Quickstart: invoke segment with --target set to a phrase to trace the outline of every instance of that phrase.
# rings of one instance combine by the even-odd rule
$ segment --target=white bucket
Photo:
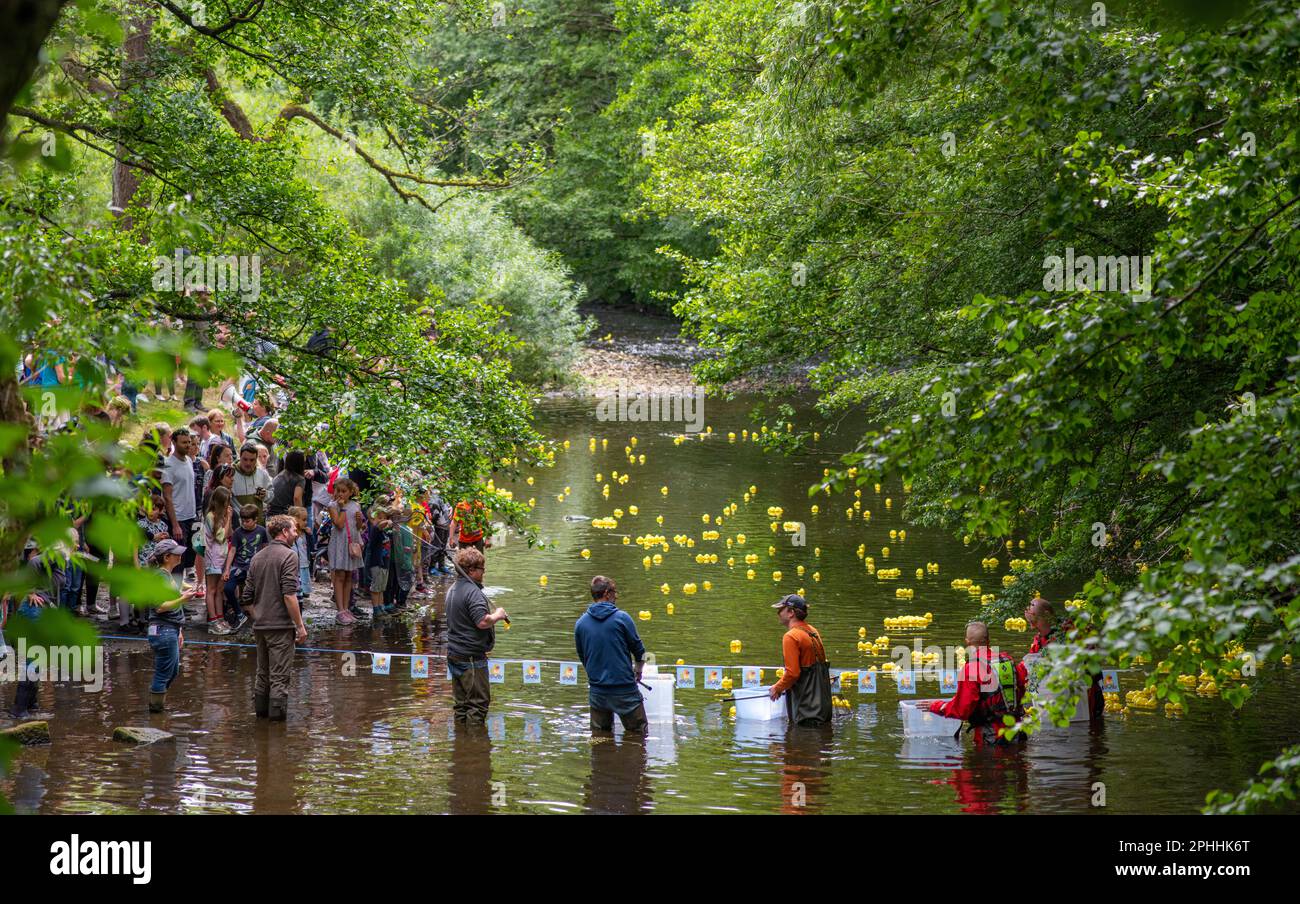
[[[675,679],[672,674],[652,672],[648,668],[641,679],[644,684],[649,686],[649,691],[644,687],[640,688],[648,721],[652,723],[672,723],[674,719],[674,699]]]
[[[900,716],[903,722],[904,736],[914,738],[920,737],[941,738],[952,738],[962,725],[961,721],[936,714],[929,711],[932,700],[906,700],[899,703]]]
[[[768,721],[786,718],[786,707],[784,699],[771,700],[769,694],[771,686],[755,688],[742,688],[734,692],[736,713],[737,720]]]
[[[1047,691],[1048,675],[1042,662],[1043,654],[1025,654],[1023,661],[1030,678],[1029,698],[1032,703],[1040,708],[1056,696]],[[1070,723],[1089,722],[1091,717],[1088,699],[1088,687],[1082,686],[1079,690],[1080,695],[1074,712],[1070,719]],[[1045,725],[1051,724],[1044,720]]]
[[[1069,719],[1070,724],[1091,722],[1091,716],[1088,697],[1088,692],[1086,688],[1080,690],[1080,695],[1074,712]],[[1047,702],[1054,698],[1044,690],[1032,697],[1032,703],[1041,710]],[[1052,727],[1044,713],[1043,720],[1044,727]]]

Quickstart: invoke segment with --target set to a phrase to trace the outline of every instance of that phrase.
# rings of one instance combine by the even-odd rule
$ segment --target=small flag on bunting
[[[499,660],[489,660],[488,665],[488,675],[490,683],[504,683],[505,676],[504,673],[504,663]]]
[[[524,661],[522,664],[523,680],[525,684],[541,684],[541,670],[539,661]]]
[[[747,667],[743,667],[742,680],[742,686],[745,688],[755,688],[761,686],[762,678],[762,670],[757,667]]]
[[[576,685],[577,681],[578,663],[570,662],[565,662],[561,663],[559,683],[563,685]]]
[[[860,673],[859,678],[859,693],[864,693],[875,694],[877,690],[876,680],[877,672],[868,670]]]
[[[411,657],[411,678],[429,678],[429,657],[426,655],[416,655]]]
[[[676,668],[676,686],[683,688],[695,688],[695,669],[692,667],[682,666]]]
[[[386,675],[390,674],[391,664],[391,654],[385,653],[372,653],[372,673],[379,675]]]
[[[718,690],[722,689],[723,672],[722,667],[705,667],[705,689]]]
[[[915,672],[910,670],[897,672],[897,689],[900,694],[916,694],[915,679]]]
[[[1118,693],[1120,689],[1118,671],[1114,670],[1102,670],[1102,682],[1101,684],[1103,692],[1110,693]]]
[[[957,671],[954,669],[942,669],[940,675],[941,693],[948,694],[954,694],[957,692],[958,682]]]

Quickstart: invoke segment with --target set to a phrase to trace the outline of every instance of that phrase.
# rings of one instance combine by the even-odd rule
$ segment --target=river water
[[[499,632],[496,655],[505,660],[542,660],[540,684],[523,684],[523,666],[508,663],[503,684],[493,684],[493,714],[486,732],[453,731],[443,664],[435,658],[428,679],[412,679],[409,659],[393,658],[392,675],[373,675],[367,654],[299,653],[287,724],[260,722],[250,713],[254,658],[250,648],[199,645],[206,635],[193,631],[164,715],[146,713],[152,656],[142,641],[109,641],[102,692],[61,685],[43,690],[54,743],[20,752],[0,789],[21,812],[722,812],[901,813],[1094,811],[1103,784],[1106,813],[1193,813],[1211,788],[1238,788],[1280,747],[1300,740],[1295,671],[1266,669],[1255,682],[1258,697],[1238,713],[1219,700],[1192,700],[1183,719],[1145,711],[1035,737],[1022,750],[976,750],[969,741],[904,739],[894,684],[884,680],[874,695],[846,689],[832,728],[824,732],[732,719],[723,693],[698,687],[676,690],[675,724],[656,726],[645,743],[626,738],[592,743],[587,726],[585,686],[561,686],[557,662],[573,660],[572,627],[587,604],[589,579],[600,572],[619,581],[621,607],[652,616],[636,625],[661,665],[772,666],[779,662],[781,629],[769,603],[803,587],[834,667],[854,670],[887,661],[857,652],[858,628],[896,643],[956,644],[980,605],[949,582],[968,576],[995,590],[1011,555],[907,524],[902,486],[866,487],[859,502],[872,518],[846,517],[852,493],[809,498],[806,491],[854,440],[853,429],[829,430],[807,449],[789,457],[741,440],[753,400],[705,402],[711,436],[673,443],[681,424],[599,422],[593,401],[554,399],[541,403],[537,421],[546,435],[571,442],[553,464],[498,484],[537,501],[535,520],[546,548],[532,549],[516,535],[490,549],[485,584],[512,616],[512,629]],[[308,645],[333,650],[441,653],[441,592],[426,618],[368,626],[315,628]],[[164,728],[175,741],[131,749],[110,740],[113,727],[126,724]],[[643,549],[621,537],[663,533],[672,546],[661,565],[643,568]],[[770,529],[769,505],[807,525],[806,546]],[[715,517],[731,502],[740,506],[715,543],[701,539],[704,513]],[[886,632],[884,617],[933,613],[928,630]],[[899,581],[880,581],[865,572],[858,544],[882,566],[902,569]],[[992,641],[1019,656],[1030,638],[997,625]],[[624,508],[616,529],[565,516],[602,517]],[[629,464],[624,450],[634,435],[645,463]],[[724,540],[742,531],[748,541],[727,551]],[[820,427],[807,411],[796,416],[799,427]],[[913,577],[926,563],[939,563],[939,574]],[[699,553],[718,553],[719,564],[696,564]],[[1123,690],[1140,687],[1140,675],[1124,674]],[[914,588],[912,601],[895,598],[898,586]],[[999,556],[997,570],[980,568],[986,555]],[[679,533],[695,539],[694,549],[672,542]],[[1076,589],[1043,587],[1052,599]],[[907,530],[906,540],[889,540],[889,530]]]

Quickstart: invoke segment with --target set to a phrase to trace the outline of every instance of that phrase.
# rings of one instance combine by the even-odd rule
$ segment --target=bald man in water
[[[1023,671],[1007,653],[990,649],[988,626],[979,620],[967,624],[965,639],[968,650],[968,660],[959,677],[956,696],[949,700],[934,700],[929,710],[938,715],[970,722],[977,745],[991,744],[1004,745],[1010,742],[1004,733],[1004,719],[1008,716],[1018,720],[1023,714],[1022,703],[1025,690]]]

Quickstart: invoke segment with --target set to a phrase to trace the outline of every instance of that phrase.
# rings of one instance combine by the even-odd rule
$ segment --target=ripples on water
[[[648,739],[590,740],[584,688],[558,686],[555,666],[547,666],[542,685],[522,686],[517,664],[493,691],[493,717],[484,732],[453,731],[442,664],[435,660],[428,680],[409,679],[409,660],[395,658],[391,676],[372,676],[367,657],[359,655],[353,675],[338,654],[299,654],[287,725],[252,717],[253,652],[188,644],[164,716],[146,714],[152,657],[143,642],[111,642],[104,692],[90,695],[71,687],[43,688],[42,709],[54,709],[52,746],[23,750],[0,786],[19,810],[45,812],[780,812],[1089,812],[1095,782],[1106,783],[1107,813],[1193,812],[1211,787],[1239,788],[1271,754],[1300,737],[1297,679],[1291,670],[1268,669],[1256,683],[1259,696],[1238,714],[1219,701],[1191,701],[1181,721],[1150,713],[1037,736],[1022,750],[978,750],[962,740],[904,739],[891,685],[872,696],[846,691],[853,708],[839,711],[828,732],[732,720],[711,691],[678,689],[676,725],[655,727]],[[572,624],[585,607],[590,576],[604,572],[619,580],[622,608],[653,613],[637,626],[661,664],[770,665],[778,660],[781,630],[768,603],[804,584],[834,667],[857,668],[884,661],[856,653],[857,628],[879,636],[886,615],[935,613],[925,644],[954,644],[979,606],[948,586],[954,577],[974,577],[992,587],[1006,570],[1006,551],[972,547],[901,521],[902,487],[863,490],[870,523],[844,517],[852,496],[817,497],[822,513],[811,517],[806,489],[856,436],[852,429],[790,459],[724,437],[747,426],[748,403],[708,401],[707,418],[717,436],[673,447],[667,425],[597,423],[588,404],[552,403],[538,417],[543,431],[572,443],[534,482],[498,483],[539,501],[535,518],[551,548],[532,551],[517,537],[490,551],[487,581],[515,624],[497,635],[500,658],[573,659]],[[726,547],[673,548],[660,568],[643,569],[639,546],[623,546],[619,534],[689,534],[699,539],[704,511],[715,514],[757,483],[759,498],[722,527],[724,537],[743,530],[750,539],[735,568],[696,565],[693,553]],[[312,630],[312,647],[440,652],[437,617],[409,631],[400,625]],[[149,723],[174,733],[176,742],[131,749],[109,740],[113,726]],[[808,524],[808,546],[799,550],[770,532],[765,508],[774,503]],[[888,565],[904,570],[898,583],[871,580],[854,552],[862,542],[881,565],[880,546],[892,546]],[[633,504],[642,511],[608,532],[564,515],[599,516]],[[626,470],[633,478],[604,499],[593,473]],[[1023,654],[1029,637],[994,628],[994,642]],[[621,451],[633,434],[648,463],[629,466]],[[748,550],[760,554],[757,580],[745,580],[742,557]],[[715,589],[685,598],[680,585],[707,579]],[[989,576],[978,564],[986,554],[999,554],[1003,567]],[[908,578],[929,560],[941,564],[939,577]],[[609,437],[609,450],[588,453],[587,437]],[[895,586],[916,587],[913,602],[895,600]],[[889,542],[889,528],[908,528],[906,542]],[[1057,600],[1076,588],[1046,588]],[[743,640],[742,654],[728,652],[731,639]]]

